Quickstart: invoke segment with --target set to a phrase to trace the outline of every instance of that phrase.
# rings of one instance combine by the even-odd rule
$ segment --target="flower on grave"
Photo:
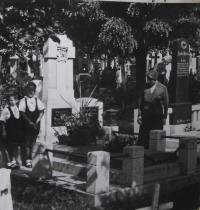
[[[86,112],[83,110],[82,110],[78,113],[72,114],[72,115],[66,118],[66,122],[65,125],[67,129],[68,132],[71,133],[76,130],[81,128],[82,127],[89,127],[91,126],[93,122],[91,122],[91,118],[90,114]]]
[[[194,131],[196,129],[194,128],[189,124],[190,125],[186,125],[186,127],[184,129],[185,133],[186,132]]]

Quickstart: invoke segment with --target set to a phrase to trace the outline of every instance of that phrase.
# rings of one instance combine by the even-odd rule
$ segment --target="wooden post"
[[[166,136],[166,131],[162,130],[151,130],[150,133],[149,148],[152,151],[166,151],[166,138],[163,138],[163,136]]]
[[[136,187],[134,186],[143,184],[144,170],[144,147],[140,146],[125,146],[123,150],[123,154],[127,156],[123,158],[122,174],[121,179],[122,184],[124,184],[127,186],[132,187]]]

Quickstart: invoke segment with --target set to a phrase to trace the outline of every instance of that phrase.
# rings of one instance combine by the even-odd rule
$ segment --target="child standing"
[[[40,122],[44,113],[44,109],[45,109],[44,105],[41,101],[40,99],[35,96],[36,91],[36,87],[35,83],[31,82],[26,86],[26,96],[20,100],[19,107],[19,109],[23,119],[23,131],[25,143],[24,142],[25,150],[25,160],[26,158],[25,166],[29,168],[33,167],[32,166],[32,150],[34,143],[35,143],[39,133],[40,127]]]
[[[15,95],[16,94],[9,94],[7,98],[8,102],[8,106],[4,108],[1,114],[0,119],[2,126],[2,136],[4,140],[5,138],[5,147],[8,152],[10,161],[7,163],[7,167],[12,169],[19,168],[19,165],[17,161],[18,153],[18,147],[20,146],[21,136],[21,119],[19,110],[17,106],[17,101],[18,101]]]

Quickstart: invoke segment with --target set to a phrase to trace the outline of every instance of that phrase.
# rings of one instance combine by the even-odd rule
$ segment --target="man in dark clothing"
[[[153,70],[152,70],[147,73],[147,82],[144,89],[143,93],[139,99],[138,118],[138,123],[140,124],[140,128],[138,141],[138,145],[143,146],[147,149],[149,146],[149,134],[150,130],[161,129],[163,129],[163,126],[166,122],[168,107],[169,102],[168,93],[166,86],[157,81],[158,75],[157,71]]]

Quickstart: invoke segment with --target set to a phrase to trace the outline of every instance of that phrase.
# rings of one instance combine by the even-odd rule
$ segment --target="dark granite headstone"
[[[72,108],[55,108],[57,109],[52,109],[52,123],[51,123],[53,127],[60,126],[64,126],[66,122],[66,118],[72,114]]]
[[[173,42],[172,57],[172,69],[170,77],[169,90],[170,99],[170,103],[173,109],[173,113],[170,117],[170,124],[180,124],[187,123],[191,122],[191,104],[189,101],[189,48],[189,44],[187,40],[181,38],[181,39],[176,40]]]

